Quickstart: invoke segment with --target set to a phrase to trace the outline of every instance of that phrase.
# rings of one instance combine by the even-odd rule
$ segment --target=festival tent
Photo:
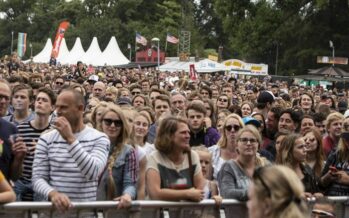
[[[38,63],[48,63],[50,59],[52,48],[53,48],[51,39],[49,38],[48,38],[46,43],[44,47],[41,52],[37,54],[37,55],[33,57],[33,62]],[[30,61],[29,59],[28,61]]]
[[[76,64],[81,58],[85,53],[85,52],[82,46],[80,37],[77,37],[73,47],[69,53],[65,57],[64,56],[60,62],[63,64]]]
[[[90,46],[86,52],[81,58],[81,61],[86,64],[91,64],[95,66],[97,66],[101,65],[100,63],[96,63],[96,60],[98,56],[99,58],[102,54],[101,50],[99,46],[98,41],[96,37],[93,37],[93,39]]]
[[[195,66],[195,70],[199,73],[209,73],[214,72],[225,71],[228,69],[224,65],[214,61],[208,59],[204,59],[198,62],[191,61],[187,62],[176,61],[172,61],[168,63],[161,66],[159,70],[163,72],[166,71],[172,72],[177,71],[182,71],[189,72],[189,69],[190,65],[194,64]]]
[[[349,77],[349,73],[340,68],[332,66],[328,67],[318,68],[320,69],[309,70],[308,74],[315,75],[327,76],[334,77]]]
[[[58,63],[64,64],[61,62],[69,53],[69,52],[68,48],[66,44],[65,38],[63,38],[60,45],[58,56],[56,60],[57,60],[57,64]]]
[[[120,65],[128,64],[130,62],[124,55],[121,51],[119,47],[115,37],[113,36],[110,40],[107,46],[103,52],[101,56],[96,56],[96,61],[94,65],[98,65],[102,66],[103,65],[109,65],[113,66]]]

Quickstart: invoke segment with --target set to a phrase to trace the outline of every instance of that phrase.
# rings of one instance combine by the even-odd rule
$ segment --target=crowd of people
[[[327,90],[320,86],[310,87],[288,82],[253,77],[240,79],[226,74],[202,74],[195,80],[190,80],[185,72],[159,72],[154,69],[119,69],[111,67],[92,68],[80,62],[74,67],[31,63],[23,64],[14,56],[1,61],[0,100],[0,150],[1,154],[0,163],[0,202],[21,201],[51,201],[60,212],[70,209],[72,201],[118,200],[118,208],[128,208],[133,200],[198,201],[213,198],[219,205],[224,198],[247,201],[251,217],[300,217],[307,214],[305,199],[311,197],[320,198],[324,196],[349,196],[349,125],[348,92],[344,90]]]

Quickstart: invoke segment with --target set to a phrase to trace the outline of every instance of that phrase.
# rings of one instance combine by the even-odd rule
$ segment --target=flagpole
[[[131,60],[132,56],[131,58],[132,52],[132,47],[130,43],[129,54],[129,59],[131,63]]]
[[[136,36],[137,38],[137,33],[136,31],[135,44],[135,61],[133,62],[136,62],[137,49],[136,51],[137,47],[137,41]]]
[[[166,36],[165,43],[165,56],[167,52],[167,37],[168,33]]]

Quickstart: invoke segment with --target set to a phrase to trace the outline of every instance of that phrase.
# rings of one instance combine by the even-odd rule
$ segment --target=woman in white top
[[[190,150],[189,139],[190,141],[190,131],[187,123],[184,119],[171,116],[163,119],[160,123],[155,141],[156,151],[149,155],[146,172],[146,181],[147,191],[151,200],[162,200],[173,201],[188,200],[197,202],[203,200],[204,196],[204,192],[205,180],[202,174],[201,169],[200,161],[197,153]]]
[[[231,114],[226,117],[224,121],[223,128],[224,133],[222,134],[218,144],[210,147],[209,151],[212,155],[213,177],[215,181],[217,179],[217,175],[222,165],[227,161],[231,159],[236,159],[237,155],[236,146],[237,146],[236,141],[236,135],[239,130],[245,126],[240,116],[236,114]]]
[[[144,200],[145,198],[145,171],[147,162],[147,158],[146,155],[149,154],[149,148],[147,152],[146,146],[147,142],[146,141],[146,137],[148,133],[150,122],[149,118],[145,115],[144,114],[136,113],[133,119],[131,135],[130,136],[130,140],[129,144],[131,144],[136,150],[137,159],[139,160],[139,178],[137,186],[137,199],[140,200]]]

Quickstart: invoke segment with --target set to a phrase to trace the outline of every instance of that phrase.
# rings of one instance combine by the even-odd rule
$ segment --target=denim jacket
[[[133,147],[129,145],[125,145],[123,149],[117,158],[114,164],[112,171],[112,175],[114,179],[115,185],[116,190],[114,198],[118,197],[124,194],[128,194],[133,198],[131,199],[136,199],[137,188],[138,170],[138,162],[135,151]],[[108,200],[107,197],[108,186],[107,188],[108,180],[108,171],[107,167],[103,174],[99,184],[97,196],[97,200]]]

